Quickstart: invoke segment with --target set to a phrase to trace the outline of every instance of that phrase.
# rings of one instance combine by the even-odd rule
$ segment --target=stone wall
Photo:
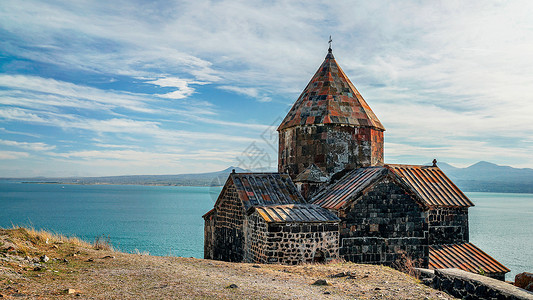
[[[229,184],[222,192],[221,202],[216,206],[214,238],[215,238],[213,253],[214,253],[213,259],[234,262],[240,262],[243,260],[244,248],[244,237],[243,226],[244,220],[243,211],[244,209],[233,184]]]
[[[338,213],[342,221],[340,227],[340,235],[341,241],[340,256],[349,261],[375,264],[392,265],[399,259],[402,253],[410,257],[419,266],[427,266],[429,253],[428,245],[426,216],[421,206],[388,176],[375,184],[365,193],[344,210]]]
[[[383,132],[375,129],[334,124],[319,124],[315,125],[297,126],[285,129],[279,132],[279,153],[278,170],[282,173],[288,173],[293,179],[313,163],[329,176],[346,168],[351,169],[362,166],[383,165]]]
[[[439,269],[434,271],[435,277],[427,283],[434,288],[441,290],[455,297],[465,299],[533,299],[533,293],[527,291],[514,286],[503,281],[456,269]]]
[[[244,228],[245,232],[245,241],[244,258],[244,262],[253,263],[268,263],[266,252],[266,244],[268,233],[268,225],[261,216],[260,217],[256,211],[248,216],[245,220]]]
[[[204,216],[204,259],[213,259],[214,257],[214,246],[215,238],[214,234],[215,230],[215,214],[214,210]]]
[[[325,262],[339,257],[339,224],[331,222],[327,223],[314,222],[310,223],[299,222],[277,223],[268,223],[255,211],[245,218],[244,225],[243,262],[254,263],[276,263],[293,265],[305,262],[312,262],[318,255],[322,254]]]
[[[469,242],[468,213],[468,207],[452,208],[443,208],[437,208],[428,211],[427,219],[429,231],[429,245],[465,243]]]

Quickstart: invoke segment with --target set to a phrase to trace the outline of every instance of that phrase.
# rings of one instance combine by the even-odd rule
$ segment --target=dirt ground
[[[346,263],[336,263],[292,266],[231,263],[191,258],[153,256],[112,251],[106,243],[93,245],[77,240],[30,229],[19,228],[15,229],[0,229],[0,298],[15,298],[53,299],[70,297],[84,299],[152,299],[189,298],[202,299],[214,298],[231,299],[454,299],[447,294],[422,285],[417,279],[387,267]],[[326,280],[325,285],[313,284],[318,280]]]

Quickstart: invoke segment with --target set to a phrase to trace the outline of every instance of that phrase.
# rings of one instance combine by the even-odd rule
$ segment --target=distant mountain
[[[533,169],[527,168],[515,168],[508,166],[501,166],[488,162],[482,161],[465,168],[458,168],[439,161],[438,165],[449,178],[460,188],[464,191],[499,192],[516,193],[533,193]]]
[[[192,186],[220,186],[224,184],[229,174],[234,170],[238,173],[250,172],[251,171],[232,166],[224,170],[216,172],[191,174],[163,175],[134,175],[116,176],[94,177],[74,177],[52,178],[43,177],[25,178],[0,178],[0,180],[17,181],[30,183],[49,183],[72,184],[119,184],[154,185]]]
[[[444,162],[439,162],[438,165],[449,178],[462,190],[466,192],[494,192],[517,193],[533,193],[533,169],[525,168],[515,168],[507,166],[500,166],[489,162],[482,161],[465,168],[458,168]],[[43,183],[76,184],[121,184],[154,185],[195,186],[222,186],[233,169],[238,173],[251,172],[238,167],[230,167],[224,170],[216,172],[191,174],[163,175],[138,175],[116,176],[94,177],[75,177],[53,178],[42,177],[26,178],[0,178],[0,180],[5,180],[22,182]]]

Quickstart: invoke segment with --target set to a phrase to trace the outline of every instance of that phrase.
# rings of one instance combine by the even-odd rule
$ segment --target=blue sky
[[[459,166],[466,166],[481,160],[518,167],[533,167],[533,22],[531,1],[135,1],[4,1],[0,4],[0,176],[90,176],[136,174],[171,174],[215,171],[231,166],[275,169],[277,160],[275,129],[324,59],[329,35],[333,35],[333,50],[337,61],[385,126],[385,160],[389,163],[423,164],[435,158]]]

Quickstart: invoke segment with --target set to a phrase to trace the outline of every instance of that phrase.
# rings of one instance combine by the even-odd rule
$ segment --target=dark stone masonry
[[[352,262],[391,265],[397,261],[401,252],[406,254],[421,265],[426,266],[428,255],[428,228],[422,206],[417,203],[397,185],[387,179],[385,179],[374,186],[357,201],[353,202],[343,210],[339,212],[343,221],[340,226],[342,243],[340,253],[343,258]]]
[[[463,270],[503,279],[509,270],[469,241],[468,209],[474,205],[464,194],[438,167],[436,160],[429,166],[384,163],[384,127],[359,92],[340,67],[329,49],[324,61],[278,127],[279,139],[278,173],[234,173],[230,174],[212,210],[205,214],[204,258],[238,262],[296,264],[308,262],[326,262],[338,258],[359,263],[379,264],[393,266],[407,257],[417,266],[432,269],[459,268]]]
[[[330,223],[322,223],[318,222],[308,223],[303,222],[293,223],[276,223],[268,224],[258,214],[254,213],[249,219],[250,221],[246,235],[250,242],[250,246],[248,250],[245,254],[245,262],[296,264],[307,262],[325,262],[333,258],[338,258],[338,222]]]
[[[444,207],[439,208],[435,208],[428,211],[427,220],[429,227],[429,245],[465,243],[469,241],[468,212],[468,208],[462,207],[463,208]]]
[[[473,299],[471,300],[484,299],[520,300],[533,299],[533,293],[504,282],[503,281],[456,269],[446,269],[444,270],[435,270],[434,275],[430,275],[430,280],[424,282],[432,287],[443,291],[455,297],[463,299]]]
[[[325,124],[298,126],[280,130],[279,135],[279,172],[291,174],[293,179],[310,165],[315,164],[327,174],[334,174],[347,168],[352,169],[363,166],[378,165],[383,165],[383,131],[365,127],[359,128],[353,126]]]

